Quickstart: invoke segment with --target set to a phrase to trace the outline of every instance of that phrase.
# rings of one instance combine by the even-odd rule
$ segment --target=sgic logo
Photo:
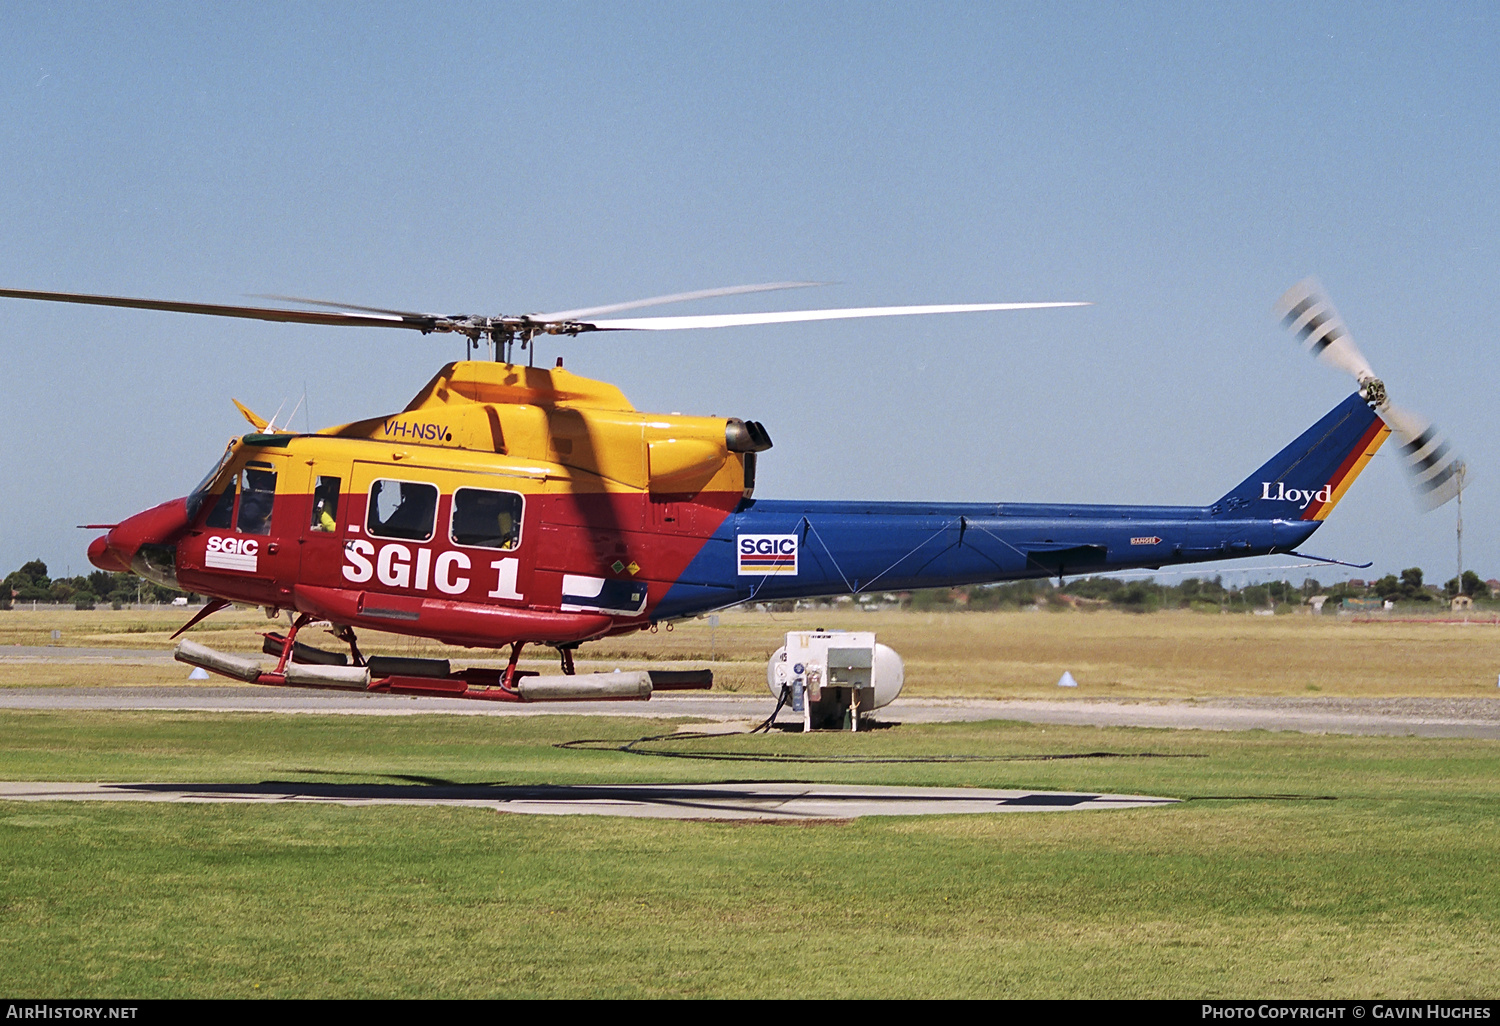
[[[209,538],[206,549],[209,552],[219,552],[252,556],[258,555],[258,540],[254,538],[216,537]]]
[[[737,535],[738,575],[796,575],[798,571],[798,537],[794,534],[781,535]]]
[[[1276,482],[1276,494],[1272,494],[1270,482],[1263,482],[1263,500],[1292,502],[1298,504],[1298,509],[1305,509],[1313,500],[1323,504],[1331,501],[1332,483],[1328,484],[1315,491],[1311,490],[1287,489],[1284,482]]]
[[[206,567],[244,572],[256,572],[258,568],[259,539],[249,538],[214,536],[207,541],[204,563]]]

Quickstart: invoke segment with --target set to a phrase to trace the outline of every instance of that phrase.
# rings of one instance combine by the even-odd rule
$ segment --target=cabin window
[[[246,465],[240,476],[240,499],[236,527],[241,533],[261,535],[269,534],[271,530],[271,520],[277,474],[270,464],[253,462]]]
[[[317,476],[315,484],[310,526],[313,531],[330,532],[335,530],[338,513],[338,504],[341,479],[337,477],[325,476]]]
[[[455,492],[451,525],[451,541],[460,545],[507,550],[517,548],[520,538],[523,503],[522,496],[518,493],[471,488],[460,488]]]
[[[427,541],[432,538],[438,497],[438,489],[430,484],[382,479],[375,481],[370,490],[366,521],[367,531],[371,536],[416,541]]]

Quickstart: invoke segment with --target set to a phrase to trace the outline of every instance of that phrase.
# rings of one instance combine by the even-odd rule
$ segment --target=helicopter
[[[519,316],[436,315],[285,296],[262,296],[322,309],[207,304],[0,288],[3,297],[324,325],[399,328],[464,336],[466,359],[444,365],[399,412],[308,432],[280,428],[235,401],[254,430],[232,440],[215,465],[189,493],[110,525],[87,548],[92,564],[210,597],[178,635],[229,604],[264,606],[270,617],[291,616],[287,632],[264,634],[275,669],[183,639],[178,659],[252,683],[516,701],[649,698],[652,691],[711,687],[708,672],[576,674],[573,655],[581,644],[747,603],[1143,569],[1295,551],[1317,530],[1391,432],[1399,436],[1418,495],[1429,508],[1447,502],[1464,484],[1465,466],[1432,422],[1394,405],[1320,287],[1310,278],[1283,295],[1276,312],[1315,357],[1354,376],[1358,389],[1222,497],[1203,506],[1004,503],[801,501],[755,497],[756,461],[773,446],[768,430],[757,420],[638,412],[617,387],[564,369],[516,362],[538,336],[610,331],[655,331],[875,317],[1077,307],[1077,302],[959,304],[636,318],[605,317],[639,307],[819,284],[780,282],[704,290],[602,306]],[[355,629],[420,637],[469,648],[511,649],[506,667],[454,670],[447,660],[365,658]],[[549,676],[518,669],[525,645],[555,647],[562,674]],[[297,634],[316,623],[348,646],[348,655],[305,645]],[[483,345],[494,359],[472,359]]]

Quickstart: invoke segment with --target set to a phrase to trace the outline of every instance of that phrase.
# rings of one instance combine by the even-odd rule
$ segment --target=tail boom
[[[689,616],[738,603],[988,583],[1033,578],[1070,576],[1252,557],[1294,550],[1317,530],[1391,431],[1357,394],[1344,401],[1224,497],[1208,507],[989,503],[881,503],[747,500],[721,524],[651,612],[653,620]]]

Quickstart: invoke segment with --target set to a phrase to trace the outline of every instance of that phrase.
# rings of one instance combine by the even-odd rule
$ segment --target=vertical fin
[[[1214,515],[1243,518],[1321,521],[1325,519],[1387,437],[1391,431],[1356,392],[1210,507]]]

